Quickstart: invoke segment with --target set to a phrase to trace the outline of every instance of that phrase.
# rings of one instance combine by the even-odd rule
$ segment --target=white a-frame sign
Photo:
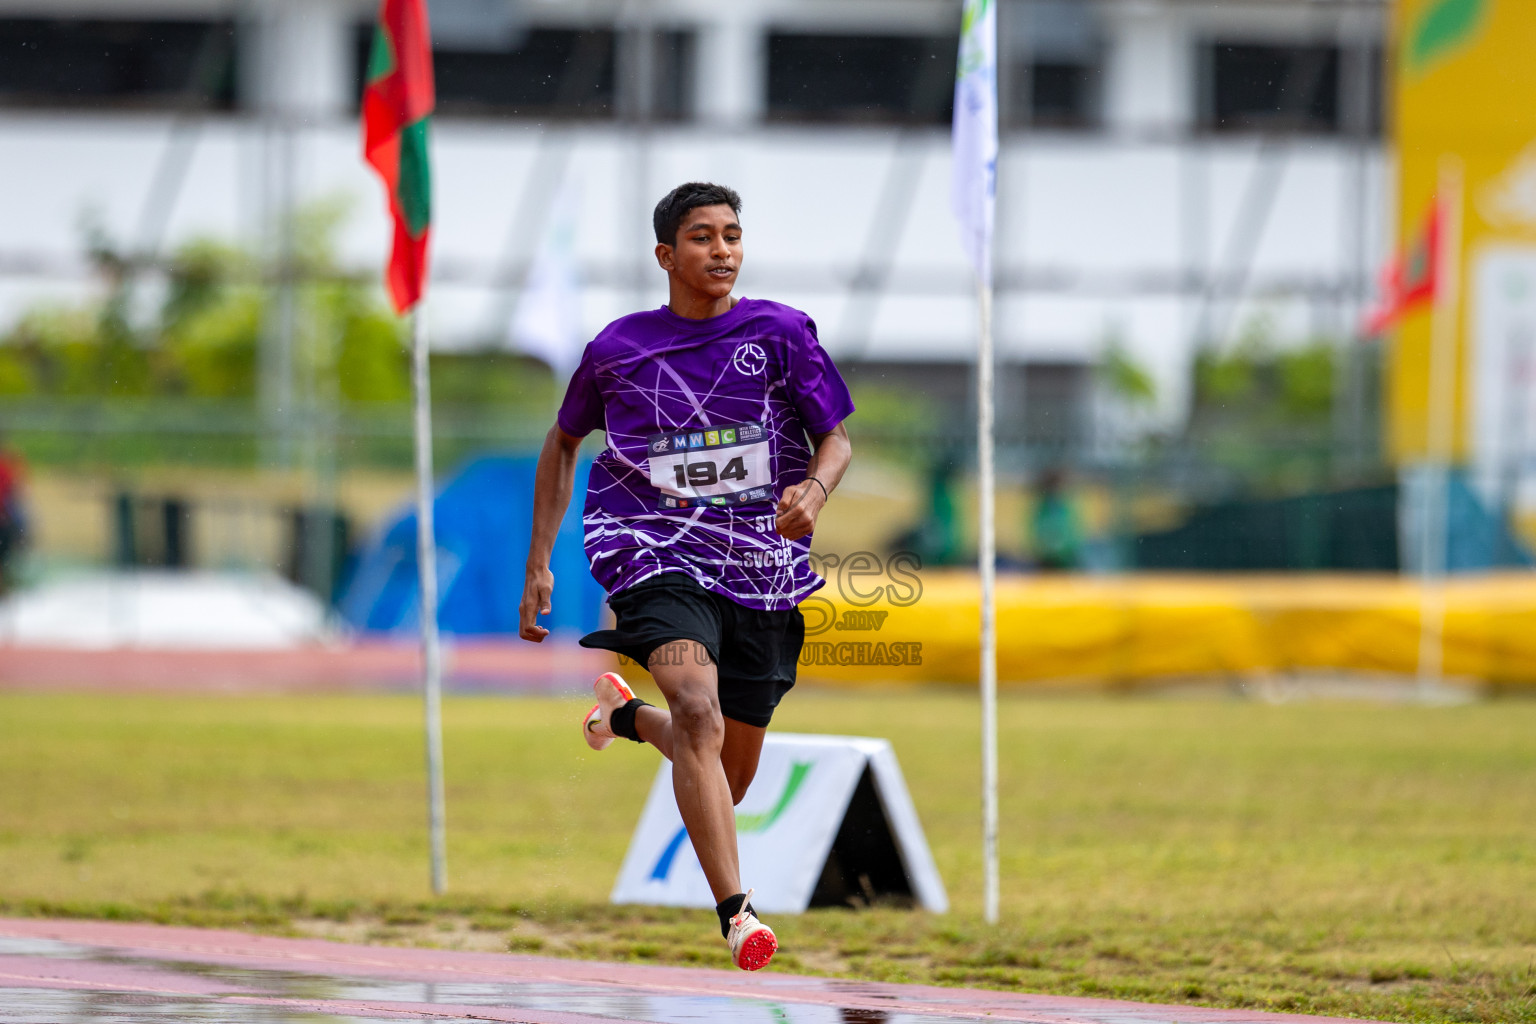
[[[908,899],[935,913],[947,910],[948,901],[891,745],[883,739],[772,733],[766,738],[756,778],[736,813],[742,884],[755,889],[754,906],[764,913],[801,913],[809,907],[841,905],[876,899]],[[614,903],[711,908],[715,903],[675,805],[670,762],[662,762],[611,897]]]

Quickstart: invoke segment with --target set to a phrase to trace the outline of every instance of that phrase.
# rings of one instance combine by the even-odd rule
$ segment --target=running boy
[[[595,578],[607,589],[617,628],[588,634],[582,645],[615,651],[646,665],[668,702],[666,711],[637,699],[617,673],[605,673],[593,684],[598,703],[582,725],[587,744],[600,751],[618,737],[651,744],[672,761],[676,802],[716,902],[722,931],[737,967],[753,971],[766,965],[778,947],[772,931],[758,920],[740,883],[734,811],[754,777],[766,729],[779,700],[793,685],[805,628],[797,604],[824,583],[809,568],[807,555],[816,518],[849,464],[852,451],[842,422],[854,409],[849,393],[805,314],[781,304],[732,296],[743,253],[738,193],[722,186],[688,182],[669,193],[654,209],[655,257],[669,279],[668,305],[618,319],[588,345],[541,451],[536,476],[532,539],[521,606],[521,637],[538,643],[548,634],[535,617],[549,612],[554,581],[548,565],[559,523],[570,498],[580,439],[593,430],[605,430],[606,446],[591,469],[584,512],[585,544]]]

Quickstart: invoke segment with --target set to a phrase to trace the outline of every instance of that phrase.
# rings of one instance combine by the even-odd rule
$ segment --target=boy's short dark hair
[[[727,205],[739,216],[741,208],[741,200],[738,193],[727,187],[710,183],[690,182],[674,188],[656,206],[653,215],[653,225],[657,242],[675,246],[678,231],[685,216],[693,209],[704,206]]]

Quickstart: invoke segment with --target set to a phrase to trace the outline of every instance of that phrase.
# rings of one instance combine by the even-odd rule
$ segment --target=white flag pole
[[[998,148],[996,0],[964,0],[955,91],[953,134],[952,199],[966,251],[978,278],[979,336],[977,355],[978,563],[980,580],[979,675],[982,718],[982,791],[984,875],[984,916],[989,924],[999,920],[998,799],[995,586],[994,376],[992,254]]]
[[[1439,208],[1428,393],[1426,456],[1420,523],[1420,640],[1417,677],[1422,700],[1443,677],[1445,603],[1443,589],[1447,562],[1450,465],[1453,459],[1455,410],[1458,373],[1457,338],[1459,325],[1463,180],[1461,160],[1447,154],[1440,160],[1436,198]]]
[[[994,356],[992,330],[993,287],[988,279],[979,283],[979,337],[977,364],[978,396],[977,408],[979,529],[978,552],[980,583],[980,683],[982,722],[983,833],[984,855],[984,915],[988,924],[999,921],[1000,886],[998,840],[998,771],[995,589]]]
[[[441,653],[437,619],[438,591],[434,514],[434,482],[427,329],[423,298],[412,313],[415,463],[417,482],[418,557],[420,604],[420,628],[424,675],[425,732],[429,806],[428,811],[432,890],[439,896],[446,891],[445,801],[441,715]]]

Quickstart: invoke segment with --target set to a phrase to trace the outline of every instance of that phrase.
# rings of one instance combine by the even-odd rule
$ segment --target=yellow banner
[[[1002,574],[997,589],[998,676],[1005,683],[1125,687],[1198,679],[1243,680],[1302,673],[1413,677],[1418,665],[1423,600],[1419,580],[1394,574],[1143,574],[1128,576]],[[855,574],[829,574],[829,584],[801,606],[807,632],[797,675],[807,682],[874,686],[952,684],[974,687],[978,676],[978,581],[974,571],[913,569],[895,564],[884,577],[867,571],[877,560],[869,559]],[[1445,673],[1454,680],[1524,691],[1536,690],[1536,574],[1512,573],[1459,577],[1443,584]],[[632,683],[649,677],[635,662],[618,659],[619,670]]]
[[[1504,409],[1515,394],[1511,372],[1521,356],[1504,339],[1517,336],[1515,321],[1525,318],[1524,290],[1536,288],[1536,0],[1398,0],[1394,10],[1392,68],[1399,174],[1398,247],[1413,239],[1432,206],[1439,166],[1446,155],[1460,158],[1465,180],[1460,294],[1456,312],[1458,360],[1455,450],[1460,460],[1484,461],[1501,421],[1491,402]],[[1388,365],[1388,435],[1391,455],[1401,463],[1426,456],[1432,313],[1426,306],[1404,317],[1392,339]]]

